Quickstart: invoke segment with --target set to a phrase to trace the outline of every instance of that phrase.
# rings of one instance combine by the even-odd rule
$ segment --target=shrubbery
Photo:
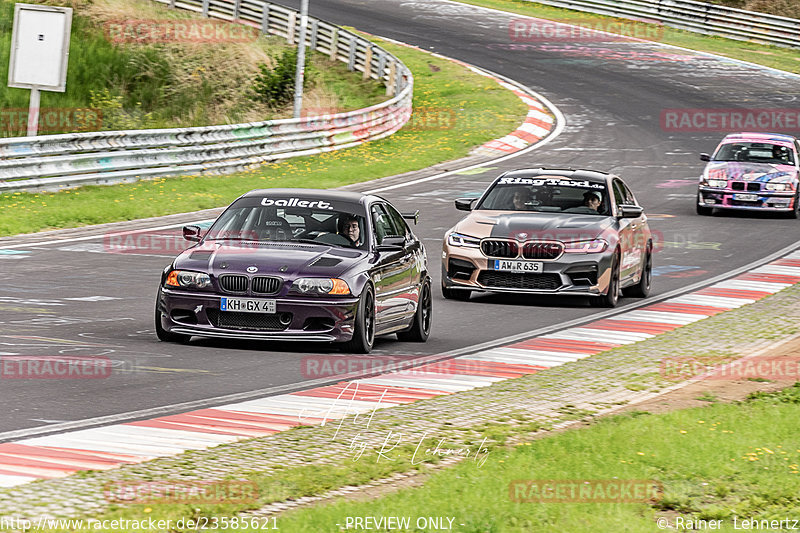
[[[256,77],[253,83],[253,99],[266,104],[275,109],[285,106],[293,100],[295,85],[295,74],[297,59],[297,49],[286,50],[277,58],[275,67],[271,68],[266,64],[259,64],[260,73]],[[309,64],[309,55],[305,57],[305,73],[304,86],[310,86],[312,79],[312,74]]]

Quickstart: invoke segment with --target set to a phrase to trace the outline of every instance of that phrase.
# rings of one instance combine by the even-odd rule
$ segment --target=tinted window
[[[714,155],[712,159],[716,161],[733,161],[763,163],[780,164],[794,164],[795,162],[793,150],[789,146],[785,146],[764,142],[734,142],[721,145]]]
[[[386,236],[400,235],[404,235],[404,230],[397,228],[393,219],[382,204],[374,204],[372,207],[372,215],[375,234],[377,244],[381,244]]]
[[[614,180],[613,185],[613,190],[615,202],[617,206],[621,205],[626,203],[626,198],[624,192],[624,188],[619,180]]]
[[[405,221],[400,213],[389,204],[385,204],[384,206],[392,220],[395,228],[398,232],[397,235],[407,236],[411,233]]]
[[[536,177],[534,178],[500,178],[492,187],[476,208],[478,210],[495,210],[587,214],[608,215],[608,195],[605,184],[563,177]],[[600,206],[589,200],[593,197],[600,200]]]
[[[340,211],[325,204],[321,207],[282,207],[241,204],[237,203],[222,214],[214,223],[205,237],[206,240],[263,242],[268,241],[310,241],[337,246],[364,247],[363,230],[365,226],[365,217],[350,211]],[[358,239],[354,242],[346,238],[341,228],[349,222],[357,223],[359,230],[352,234]]]

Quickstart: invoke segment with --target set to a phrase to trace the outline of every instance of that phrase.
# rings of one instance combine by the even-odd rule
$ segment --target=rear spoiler
[[[413,220],[415,225],[418,224],[420,212],[419,210],[415,210],[417,211],[402,213],[401,215],[404,219],[409,220]]]

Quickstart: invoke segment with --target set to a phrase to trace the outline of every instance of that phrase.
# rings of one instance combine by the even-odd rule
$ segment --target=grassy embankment
[[[348,516],[411,516],[455,517],[455,532],[526,532],[535,531],[616,532],[656,532],[659,518],[675,526],[677,516],[689,520],[717,520],[715,531],[737,531],[734,516],[741,532],[744,520],[800,519],[800,437],[796,429],[800,416],[800,384],[773,394],[757,393],[744,402],[720,404],[657,415],[639,412],[602,419],[591,426],[492,452],[480,469],[470,460],[433,475],[423,486],[360,502],[343,502],[291,512],[279,519],[280,528],[292,531],[329,531]],[[660,497],[646,503],[568,503],[566,499],[553,498],[550,503],[517,503],[510,500],[509,487],[513,480],[530,480],[541,484],[547,480],[654,480],[664,487]],[[518,494],[535,495],[530,486]]]
[[[42,110],[58,109],[68,112],[61,114],[75,122],[42,123],[41,135],[82,131],[196,126],[264,120],[291,116],[290,106],[272,108],[251,98],[251,86],[260,64],[274,65],[277,57],[285,50],[291,49],[284,39],[274,36],[258,36],[258,31],[219,21],[204,19],[188,11],[172,10],[148,0],[69,0],[44,3],[72,6],[74,11],[66,89],[64,93],[42,91],[41,103]],[[320,54],[314,54],[310,69],[312,83],[306,95],[307,105],[314,108],[355,109],[377,103],[383,99],[383,87],[375,82],[364,82],[341,63],[332,61]],[[0,137],[25,135],[24,122],[13,110],[27,112],[29,91],[0,85],[0,104],[5,120],[0,121]],[[14,6],[13,0],[0,0],[0,69],[6,72],[9,59]],[[177,22],[197,31],[179,39],[165,38],[162,32],[174,28]],[[68,114],[73,109],[99,112],[99,119],[80,122],[79,114]],[[201,28],[212,40],[203,40]],[[160,22],[154,30],[151,21]]]
[[[414,115],[408,126],[389,138],[344,151],[291,160],[279,164],[263,166],[252,171],[222,176],[198,176],[165,178],[111,186],[89,186],[64,192],[40,194],[18,193],[0,195],[0,236],[170,214],[226,205],[242,193],[255,188],[274,187],[311,187],[328,188],[424,168],[436,163],[465,156],[472,147],[506,134],[522,122],[527,109],[518,98],[492,81],[451,62],[433,57],[419,50],[382,43],[385,48],[402,59],[415,75]],[[358,74],[348,73],[336,87],[341,102],[348,91],[365,92]],[[368,100],[346,102],[348,108],[373,103],[371,94]],[[115,64],[119,62],[118,51],[112,47],[107,61]],[[102,49],[102,36],[90,35],[86,39]],[[79,53],[71,57],[76,69],[84,68]],[[43,104],[64,107],[67,103],[47,102]],[[85,41],[73,37],[73,43]]]
[[[590,426],[538,438],[538,424],[508,421],[481,428],[477,434],[457,446],[467,446],[471,455],[459,464],[431,473],[426,467],[440,458],[426,450],[437,448],[438,436],[429,438],[416,447],[411,443],[392,449],[388,461],[376,462],[371,456],[325,465],[282,468],[268,475],[256,471],[245,477],[257,485],[258,500],[248,503],[222,502],[215,504],[164,502],[156,501],[123,506],[112,505],[98,520],[209,520],[215,517],[229,522],[247,509],[256,509],[268,503],[315,495],[347,485],[358,485],[399,472],[419,470],[425,474],[421,486],[400,489],[382,496],[349,497],[283,513],[275,522],[257,519],[258,527],[245,527],[237,517],[237,530],[254,531],[266,527],[295,532],[339,531],[349,517],[410,517],[412,524],[420,517],[452,517],[453,530],[460,533],[597,532],[651,533],[659,529],[657,524],[675,526],[679,516],[685,524],[715,521],[715,531],[742,531],[742,520],[779,520],[797,518],[800,511],[800,439],[795,428],[800,417],[800,384],[775,393],[754,393],[746,401],[682,410],[656,415],[639,411],[594,420]],[[621,503],[602,481],[658,486],[656,497]],[[546,482],[591,483],[591,497],[606,501],[569,502],[570,488],[554,494],[546,492]],[[532,482],[537,488],[509,491],[511,484],[519,481]],[[511,494],[522,498],[549,497],[548,502],[513,502]],[[391,529],[392,532],[435,531],[434,528]],[[183,457],[187,466],[197,459],[188,451]],[[505,443],[510,435],[519,442],[513,447]],[[225,531],[223,524],[208,531]],[[132,526],[117,531],[135,531]]]

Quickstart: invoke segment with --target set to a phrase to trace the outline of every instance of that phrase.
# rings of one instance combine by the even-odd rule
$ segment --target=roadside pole
[[[300,29],[298,43],[295,82],[294,107],[293,117],[298,118],[301,116],[304,78],[305,60],[306,37],[308,17],[308,8],[309,0],[302,0],[301,5],[301,10]]]

